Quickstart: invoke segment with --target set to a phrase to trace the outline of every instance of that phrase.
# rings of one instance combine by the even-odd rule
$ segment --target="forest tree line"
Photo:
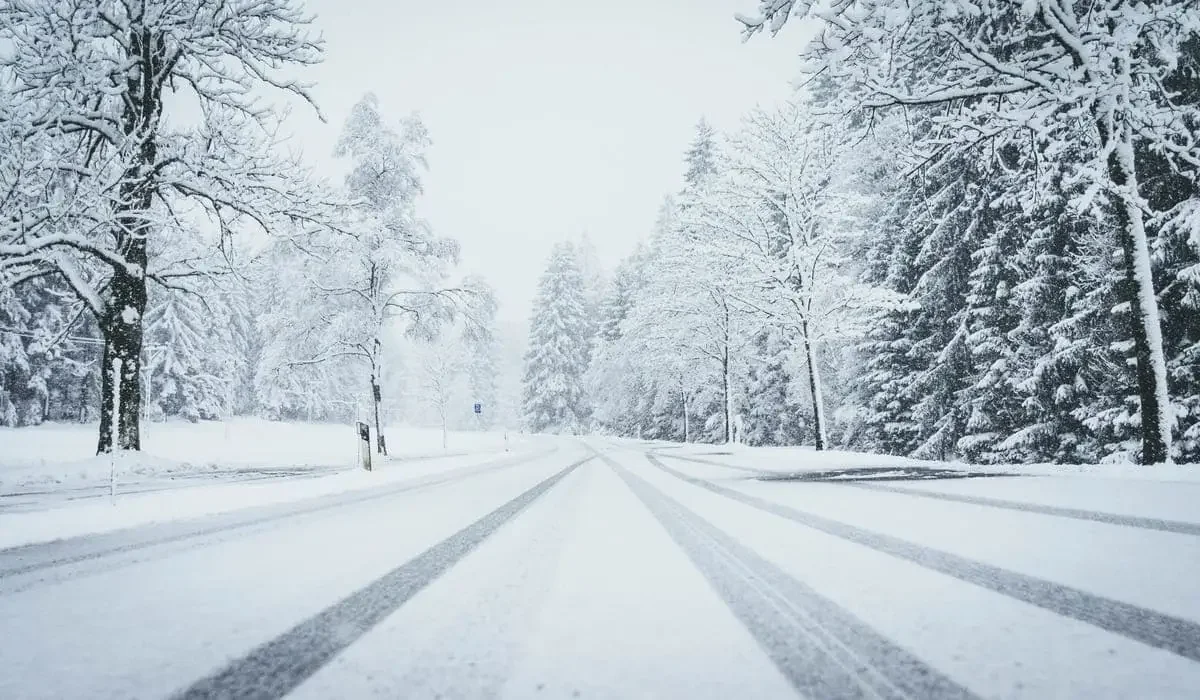
[[[575,287],[568,249],[557,251],[543,281],[527,359],[525,418],[535,428],[572,430],[581,424],[621,435],[674,440],[851,448],[873,452],[978,462],[1200,461],[1200,85],[1200,14],[1177,2],[1051,2],[842,3],[822,10],[817,3],[761,0],[759,16],[740,18],[747,34],[778,33],[798,17],[816,30],[803,48],[805,83],[791,102],[748,114],[740,128],[722,135],[702,123],[685,159],[686,186],[666,200],[652,235],[614,270],[600,304],[554,300]],[[587,328],[578,343],[562,342],[555,328]]]

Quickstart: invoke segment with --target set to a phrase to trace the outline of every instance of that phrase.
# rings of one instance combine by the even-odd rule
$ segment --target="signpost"
[[[371,456],[370,433],[369,425],[359,420],[356,424],[357,430],[360,462],[363,468],[368,471],[372,471]]]
[[[476,402],[473,407],[473,410],[476,415],[482,415],[482,403]]]

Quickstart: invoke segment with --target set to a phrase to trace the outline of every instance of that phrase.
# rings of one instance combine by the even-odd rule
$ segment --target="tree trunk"
[[[1158,305],[1153,281],[1148,240],[1146,235],[1142,210],[1138,205],[1138,185],[1131,134],[1128,126],[1122,126],[1108,163],[1109,177],[1119,190],[1119,200],[1114,208],[1125,265],[1126,296],[1129,306],[1134,347],[1141,418],[1142,453],[1140,463],[1148,465],[1169,462],[1172,430],[1169,392]]]
[[[686,389],[681,384],[681,393],[683,413],[684,443],[690,443],[690,422],[688,400]]]
[[[724,443],[729,445],[732,441],[731,402],[731,388],[728,347],[726,346],[722,359],[723,387]]]
[[[446,450],[448,446],[447,433],[447,421],[444,408],[440,416],[441,420],[442,438],[442,444],[443,450]]]
[[[100,424],[97,453],[101,454],[115,450],[140,450],[140,430],[139,419],[141,402],[140,363],[143,332],[142,317],[146,302],[146,286],[144,277],[135,277],[123,271],[117,271],[110,284],[110,297],[105,315],[100,325],[104,340],[101,379]],[[141,245],[144,257],[144,238]]]
[[[807,321],[802,323],[802,331],[806,362],[808,369],[808,378],[814,418],[814,433],[815,449],[819,451],[825,450],[828,445],[828,439],[824,414],[822,384],[816,358],[815,347],[811,341]]]
[[[729,445],[732,441],[732,413],[730,343],[730,316],[727,304],[723,300],[724,310],[724,338],[722,358],[724,418],[724,442]]]
[[[157,160],[156,136],[162,109],[162,87],[166,74],[166,43],[162,34],[134,28],[129,37],[129,59],[137,68],[128,72],[122,118],[123,135],[138,148],[121,180],[116,208],[116,223],[113,234],[125,265],[114,265],[107,300],[98,320],[104,343],[101,377],[100,424],[97,453],[105,453],[115,449],[140,450],[139,416],[141,409],[140,367],[143,336],[143,316],[146,304],[147,241],[153,230],[148,214],[152,208],[156,185],[154,171]]]

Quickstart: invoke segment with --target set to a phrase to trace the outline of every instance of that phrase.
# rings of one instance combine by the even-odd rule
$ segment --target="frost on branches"
[[[553,250],[539,284],[531,320],[529,343],[524,362],[522,410],[524,424],[530,431],[578,434],[588,429],[589,414],[584,392],[584,376],[587,370],[589,352],[591,319],[587,315],[588,305],[583,277],[573,244],[560,242]]]
[[[1155,280],[1154,237],[1164,224],[1180,213],[1180,201],[1157,197],[1147,167],[1183,174],[1192,184],[1200,163],[1196,126],[1200,117],[1194,88],[1196,35],[1200,28],[1200,8],[1167,0],[1140,3],[982,0],[915,3],[901,1],[826,3],[762,0],[757,17],[740,17],[748,36],[765,29],[778,33],[792,16],[816,23],[817,33],[804,50],[805,68],[838,88],[829,105],[842,112],[909,110],[921,124],[912,134],[921,164],[932,165],[955,157],[988,158],[981,145],[997,158],[1018,159],[1038,176],[1037,188],[1051,186],[1042,176],[1055,176],[1055,163],[1069,162],[1064,182],[1078,192],[1070,204],[1071,215],[1099,220],[1121,258],[1121,295],[1129,321],[1139,412],[1142,463],[1169,461],[1175,417],[1171,408],[1159,293],[1165,286]]]
[[[458,242],[435,236],[414,211],[430,140],[422,123],[414,115],[393,128],[380,113],[377,97],[369,93],[351,110],[337,146],[337,155],[349,159],[352,168],[346,177],[343,210],[336,224],[281,242],[279,255],[288,262],[279,266],[277,287],[285,291],[280,305],[262,319],[270,339],[257,377],[263,392],[271,397],[274,411],[290,412],[311,399],[302,393],[324,385],[334,390],[351,386],[345,400],[354,405],[358,387],[365,387],[376,432],[376,450],[387,455],[382,415],[389,334],[396,330],[409,337],[433,339],[450,320],[472,290],[446,283],[450,269],[458,259]]]
[[[72,294],[77,307],[93,318],[102,341],[99,450],[139,449],[140,368],[149,283],[171,290],[223,263],[217,253],[241,229],[268,230],[306,214],[307,203],[292,178],[302,169],[273,155],[273,117],[260,98],[266,87],[305,97],[305,87],[288,76],[320,59],[320,43],[308,35],[308,19],[291,0],[232,0],[218,4],[199,0],[99,3],[83,0],[7,3],[0,7],[0,43],[5,45],[0,97],[0,191],[4,191],[5,215],[0,222],[0,279],[6,289],[51,283]],[[188,253],[161,260],[151,255],[155,242],[166,235],[182,243]],[[194,120],[171,118],[171,110],[189,102],[200,107]]]

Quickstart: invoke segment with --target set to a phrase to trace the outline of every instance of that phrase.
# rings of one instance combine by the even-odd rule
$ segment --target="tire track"
[[[285,503],[183,521],[148,525],[101,534],[84,536],[0,550],[0,590],[11,593],[42,581],[25,581],[13,586],[10,579],[57,568],[214,536],[267,524],[286,518],[306,516],[337,508],[385,498],[407,492],[454,482],[494,470],[520,465],[550,454],[553,450],[495,460],[407,481],[391,486],[319,497],[298,502]]]
[[[436,585],[423,590],[410,604],[402,606],[287,696],[289,700],[323,700],[327,698],[499,698],[520,662],[537,627],[539,615],[555,586],[563,557],[577,537],[580,498],[587,489],[592,462],[582,466],[495,533],[482,546],[443,575]]]
[[[496,531],[579,466],[593,458],[588,456],[566,467],[454,534],[352,594],[173,696],[180,700],[220,698],[274,699],[283,697],[416,594],[438,578]]]
[[[1200,536],[1200,523],[1131,516],[1105,512],[1054,506],[973,495],[955,494],[909,489],[881,484],[848,481],[839,483],[846,486],[903,495],[998,508],[1115,525],[1187,535]]]
[[[1200,663],[1200,624],[1032,576],[1019,573],[880,533],[867,530],[800,510],[693,477],[668,467],[651,454],[645,457],[656,467],[681,480],[717,494],[850,542],[881,552],[1069,618],[1085,623]]]
[[[672,459],[697,463],[720,467],[753,475],[755,477],[768,477],[776,475],[776,473],[737,465],[733,465],[713,460],[675,454],[663,454],[662,456]],[[658,449],[653,451],[657,453]]]
[[[599,457],[612,467],[692,561],[794,687],[806,697],[831,698],[975,698],[973,694],[828,599],[757,554],[603,454]]]
[[[912,489],[884,484],[880,480],[828,479],[812,479],[817,482],[892,493],[1040,514],[1171,533],[1200,536],[1200,523],[1123,515],[1099,511],[1047,505],[981,496],[953,494]],[[778,474],[730,464],[684,456],[670,454],[661,456],[671,459],[701,463],[749,472],[773,480]],[[910,478],[901,478],[897,481],[918,481]]]

